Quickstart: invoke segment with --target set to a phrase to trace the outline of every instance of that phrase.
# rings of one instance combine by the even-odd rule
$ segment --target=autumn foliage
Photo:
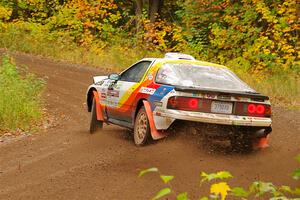
[[[192,34],[206,30],[207,32],[202,39],[202,41],[207,41],[209,48],[204,48],[207,53],[208,57],[212,56],[217,61],[224,64],[233,65],[244,65],[244,67],[254,73],[287,70],[299,71],[299,58],[300,58],[298,41],[299,19],[297,16],[297,6],[296,1],[291,0],[277,1],[255,0],[232,1],[226,0],[221,0],[217,1],[198,1],[194,3],[186,1],[184,7],[185,11],[183,17],[184,21],[188,26]]]
[[[23,0],[16,1],[3,0],[0,4],[0,23],[1,33],[10,32],[13,28],[14,33],[30,34],[32,39],[49,42],[58,41],[65,46],[74,48],[83,47],[87,50],[99,55],[113,46],[120,46],[125,48],[139,48],[144,50],[161,52],[174,51],[180,51],[189,53],[199,58],[227,65],[235,69],[254,74],[272,74],[286,71],[298,74],[300,70],[299,65],[299,17],[297,17],[297,8],[299,11],[299,4],[293,0],[278,0],[274,1],[264,0],[244,0],[240,1],[224,0],[200,0],[196,1],[188,0],[166,1],[161,6],[154,22],[149,19],[148,6],[151,2],[147,0],[140,15],[136,14],[136,1],[110,0]],[[0,41],[1,47],[9,47],[8,41]]]

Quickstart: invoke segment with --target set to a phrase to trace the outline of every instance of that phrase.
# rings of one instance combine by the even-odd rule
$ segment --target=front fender
[[[94,76],[93,78],[94,84],[99,82],[103,80],[108,78],[108,76]]]

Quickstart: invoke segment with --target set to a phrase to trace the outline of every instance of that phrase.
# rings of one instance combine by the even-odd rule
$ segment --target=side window
[[[151,61],[142,61],[138,63],[131,67],[121,74],[121,76],[120,80],[122,81],[135,82],[139,82],[142,78],[144,74],[148,68],[151,63]]]

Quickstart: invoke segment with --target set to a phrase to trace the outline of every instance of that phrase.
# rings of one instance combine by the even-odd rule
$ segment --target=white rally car
[[[229,138],[233,147],[244,148],[252,148],[254,143],[260,147],[267,147],[268,135],[272,132],[271,123],[271,108],[269,97],[263,95],[250,88],[247,84],[240,80],[234,73],[224,66],[196,60],[190,55],[175,53],[167,53],[164,58],[146,58],[139,61],[128,68],[119,74],[111,74],[107,76],[95,76],[93,84],[88,87],[87,94],[87,102],[88,110],[91,114],[90,133],[95,132],[97,128],[102,127],[104,122],[107,124],[114,124],[129,128],[133,130],[135,144],[139,145],[143,145],[150,139],[158,139],[166,136],[169,128],[174,124],[183,121],[188,121],[192,123],[195,128],[205,125],[211,127],[219,127],[218,135],[223,138]]]

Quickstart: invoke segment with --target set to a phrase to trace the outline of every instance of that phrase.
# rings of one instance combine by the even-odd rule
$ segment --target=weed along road
[[[0,142],[0,199],[6,200],[25,199],[67,199],[101,199],[105,200],[116,199],[149,199],[164,186],[158,176],[154,174],[148,174],[141,178],[137,178],[139,171],[150,167],[158,167],[163,174],[176,176],[171,184],[177,192],[188,191],[190,199],[195,199],[201,195],[209,195],[209,189],[205,186],[199,190],[200,171],[213,172],[224,170],[230,171],[235,177],[228,182],[233,186],[247,186],[255,180],[270,181],[277,185],[289,185],[294,188],[299,183],[291,178],[290,173],[299,166],[294,158],[300,151],[300,112],[287,110],[274,106],[273,113],[273,131],[271,135],[270,148],[246,154],[232,153],[226,144],[215,142],[206,142],[199,136],[182,128],[167,138],[143,147],[136,147],[128,130],[111,125],[94,134],[89,134],[89,115],[86,111],[85,94],[87,86],[91,83],[93,75],[101,75],[108,73],[103,70],[57,62],[34,56],[23,54],[15,54],[14,58],[19,67],[27,66],[29,70],[47,81],[47,85],[44,96],[47,112],[56,118],[55,126],[27,137]]]

